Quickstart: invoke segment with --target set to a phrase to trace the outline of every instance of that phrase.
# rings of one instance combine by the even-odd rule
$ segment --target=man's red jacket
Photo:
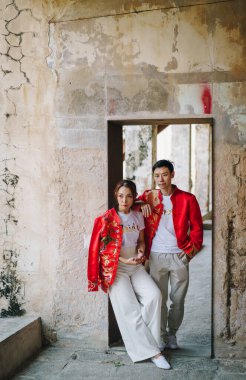
[[[177,240],[178,247],[182,250],[191,258],[201,249],[203,240],[203,226],[200,208],[195,196],[193,194],[180,190],[173,184],[173,192],[170,199],[173,205],[173,209],[172,211],[174,228]],[[164,208],[162,201],[162,195],[161,191],[156,189],[157,190],[147,190],[137,199],[149,204],[152,209],[152,213],[149,217],[145,218],[145,239],[146,249],[145,254],[147,258],[149,257],[152,243],[154,237],[160,221]]]

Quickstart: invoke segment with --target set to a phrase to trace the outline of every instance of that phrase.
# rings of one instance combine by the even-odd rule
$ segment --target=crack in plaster
[[[226,265],[227,269],[225,278],[226,296],[226,317],[225,336],[227,340],[231,340],[233,338],[231,330],[231,297],[233,281],[232,276],[232,270],[233,252],[234,254],[233,246],[233,242],[235,238],[235,225],[234,227],[235,219],[235,213],[233,210],[229,210],[227,217],[228,232],[227,233],[227,246]]]
[[[137,10],[133,7],[134,10],[129,12],[125,12],[110,14],[102,15],[87,17],[80,17],[71,19],[67,19],[59,21],[53,18],[49,21],[55,24],[70,22],[88,20],[103,18],[112,17],[116,17],[130,15],[137,15],[143,13],[158,11],[166,11],[174,9],[183,9],[197,6],[212,5],[224,3],[229,3],[235,1],[233,0],[225,0],[223,1],[214,1],[202,2],[193,4],[183,5],[179,5],[177,6],[175,5],[164,7],[153,8],[149,9]]]
[[[178,43],[177,39],[179,31],[178,33],[178,25],[176,24],[174,28],[174,41],[172,45],[172,51],[173,53],[178,52],[177,43]]]
[[[19,176],[9,170],[7,163],[14,159],[9,158],[2,161],[4,167],[0,176],[0,190],[5,198],[5,214],[1,219],[1,232],[3,240],[3,252],[1,256],[0,289],[0,296],[1,300],[0,313],[1,317],[21,315],[26,311],[22,307],[24,300],[24,285],[17,272],[17,267],[19,254],[9,241],[15,230],[18,220],[15,215],[15,194],[19,179]],[[19,10],[14,0],[7,5],[5,9],[11,6],[17,13],[5,20],[5,30],[8,32],[4,36],[7,46],[6,52],[0,51],[0,55],[6,58],[6,62],[1,64],[1,72],[3,78],[9,79],[6,83],[6,88],[4,89],[5,97],[8,103],[8,107],[5,113],[6,120],[12,116],[17,116],[17,105],[11,98],[10,91],[21,91],[23,84],[32,84],[27,74],[22,66],[24,56],[22,49],[23,35],[26,33],[36,33],[30,32],[24,32],[16,33],[10,30],[10,23],[15,23],[22,12],[28,12],[34,20],[41,22],[33,16],[31,9],[25,9]],[[15,81],[15,75],[21,75],[20,81],[14,85]],[[7,137],[10,140],[10,136],[6,126]],[[10,141],[6,144],[6,148],[10,145]],[[16,64],[14,69],[11,67]]]
[[[50,49],[50,53],[45,57],[47,64],[48,68],[51,69],[55,76],[57,85],[59,84],[60,77],[58,72],[55,68],[56,47],[56,46],[54,38],[54,31],[55,33],[54,23],[49,22],[48,35],[48,48]]]
[[[0,315],[3,317],[9,316],[22,315],[25,311],[20,307],[23,300],[20,294],[23,287],[23,285],[16,272],[18,260],[18,255],[16,249],[6,249],[5,245],[8,244],[7,240],[11,234],[10,228],[18,224],[17,218],[13,215],[15,208],[15,193],[19,178],[18,176],[10,171],[7,164],[10,161],[14,159],[3,159],[4,167],[2,172],[0,175],[1,181],[0,186],[0,190],[5,193],[5,205],[7,208],[6,216],[2,217],[4,241],[3,243],[2,268],[0,275],[0,287],[1,309]],[[8,66],[9,63],[14,62],[19,62],[19,72],[22,73],[25,79],[26,83],[30,82],[26,74],[22,69],[21,62],[24,56],[20,47],[20,57],[16,58],[13,55],[14,49],[11,56],[11,48],[15,49],[21,45],[23,33],[12,33],[8,28],[9,23],[17,19],[22,11],[19,11],[14,0],[5,7],[7,8],[11,6],[17,11],[16,15],[8,20],[4,20],[6,23],[5,28],[8,33],[5,37],[5,40],[8,46],[7,52],[5,53],[0,52],[0,56],[6,56],[8,61],[5,68],[1,64],[1,70],[4,77],[8,75],[10,76],[15,74]],[[4,90],[6,98],[13,107],[12,113],[8,112],[4,113],[7,120],[10,116],[16,116],[16,104],[10,99],[9,92],[11,90],[21,90],[22,84],[15,87],[12,85]]]
[[[23,82],[19,85],[15,87],[14,86],[10,86],[4,90],[6,95],[7,100],[13,105],[14,109],[13,113],[8,112],[5,114],[6,118],[12,116],[16,116],[16,106],[14,102],[10,99],[9,92],[11,90],[20,90],[22,87],[22,85],[27,83],[32,85],[31,81],[26,72],[22,67],[24,55],[21,47],[23,39],[23,34],[31,33],[36,34],[33,32],[25,32],[15,33],[9,29],[9,24],[14,22],[20,16],[22,12],[28,12],[32,18],[36,21],[41,22],[38,18],[34,16],[30,8],[19,9],[14,0],[7,5],[5,9],[11,6],[15,9],[17,13],[11,18],[7,20],[3,18],[3,21],[5,21],[5,28],[8,34],[5,34],[5,40],[7,44],[8,48],[6,54],[0,51],[0,55],[6,57],[7,61],[5,64],[6,68],[1,65],[1,71],[4,77],[7,75],[14,78],[17,72],[16,70],[12,71],[10,67],[11,63],[15,62],[19,64],[19,72],[23,77]],[[18,47],[18,51],[16,50]]]

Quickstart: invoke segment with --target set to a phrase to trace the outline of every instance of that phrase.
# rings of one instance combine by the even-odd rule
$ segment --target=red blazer
[[[87,277],[88,275],[88,291],[98,291],[98,287],[101,286],[102,290],[107,293],[109,286],[113,283],[116,274],[122,241],[123,231],[120,219],[114,208],[112,208],[97,218],[95,220],[90,243],[89,247],[88,264]]]
[[[203,240],[203,226],[200,208],[195,196],[193,194],[180,190],[174,185],[172,185],[174,190],[171,196],[171,200],[173,205],[173,221],[178,247],[186,253],[191,258],[201,249]],[[145,218],[145,237],[146,249],[145,254],[149,258],[152,242],[160,221],[163,211],[162,194],[160,190],[147,190],[137,199],[151,205],[152,213],[149,217]]]

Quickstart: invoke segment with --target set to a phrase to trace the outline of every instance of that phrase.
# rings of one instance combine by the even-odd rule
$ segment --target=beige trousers
[[[150,268],[150,274],[158,286],[161,291],[162,295],[161,320],[161,339],[167,343],[168,339],[168,335],[175,335],[182,322],[184,314],[184,304],[189,282],[189,265],[185,265],[182,260],[178,256],[178,254],[164,253],[151,252],[149,264]],[[169,280],[170,282],[170,294],[169,294],[171,302],[169,311],[167,305]]]
[[[135,266],[126,264],[119,262],[115,280],[109,290],[109,295],[116,318],[127,352],[133,362],[141,361],[152,357],[160,352],[159,347],[161,343],[160,338],[160,321],[161,303],[162,299],[160,291],[145,269],[142,264]]]

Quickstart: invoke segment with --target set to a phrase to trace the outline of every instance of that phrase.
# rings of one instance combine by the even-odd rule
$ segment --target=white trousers
[[[126,264],[119,262],[115,280],[109,290],[109,295],[118,325],[128,354],[133,362],[141,361],[152,357],[160,352],[160,317],[162,296],[160,290],[141,264],[135,266]]]
[[[150,268],[150,274],[158,286],[161,291],[162,295],[161,320],[161,338],[164,342],[168,343],[168,335],[175,335],[182,322],[184,314],[184,304],[189,282],[189,265],[185,265],[182,260],[178,256],[178,254],[164,253],[151,252],[149,264]],[[171,302],[169,311],[167,307],[168,293],[168,285],[170,279],[170,294],[169,294]]]

